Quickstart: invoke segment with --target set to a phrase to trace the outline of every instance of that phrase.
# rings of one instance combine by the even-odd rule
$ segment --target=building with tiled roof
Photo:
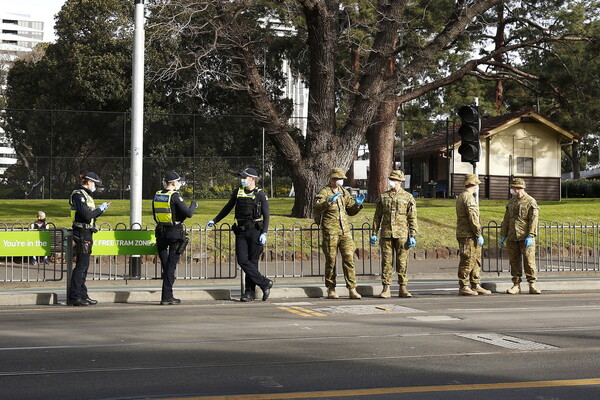
[[[509,182],[512,177],[519,177],[524,179],[527,185],[527,191],[538,200],[560,200],[560,187],[562,147],[578,140],[578,136],[560,127],[537,113],[530,111],[520,111],[481,120],[480,141],[481,145],[480,160],[477,164],[477,173],[482,183],[480,187],[480,197],[491,199],[509,199]],[[465,174],[474,172],[474,167],[470,163],[462,162],[458,151],[461,141],[458,131],[459,126],[454,126],[445,131],[436,133],[406,148],[404,154],[405,170],[410,176],[411,190],[417,195],[432,197],[452,197],[461,193],[464,188],[463,184]]]

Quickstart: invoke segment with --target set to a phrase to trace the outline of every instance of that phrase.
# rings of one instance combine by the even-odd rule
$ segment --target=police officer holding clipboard
[[[175,172],[167,172],[163,180],[164,189],[156,192],[152,205],[154,219],[157,225],[155,232],[158,251],[161,264],[163,285],[162,283],[161,305],[169,305],[180,304],[180,299],[175,298],[173,294],[173,286],[175,279],[175,272],[180,256],[184,251],[188,241],[183,225],[184,219],[192,217],[198,205],[193,199],[189,207],[185,203],[178,191],[182,185],[181,177]]]
[[[73,221],[72,225],[73,233],[73,239],[75,243],[76,265],[73,269],[67,302],[71,306],[83,306],[94,305],[98,303],[97,301],[89,298],[85,283],[88,271],[93,242],[92,235],[98,230],[96,226],[96,219],[106,211],[112,203],[106,201],[96,208],[92,194],[100,189],[104,187],[100,179],[96,173],[92,172],[79,176],[80,183],[73,191],[69,200],[71,217]]]
[[[229,201],[215,218],[207,223],[206,227],[212,227],[228,215],[235,206],[235,216],[236,222],[232,227],[236,240],[235,244],[237,262],[245,273],[245,292],[239,301],[245,302],[254,301],[256,286],[259,286],[263,292],[262,300],[267,301],[273,282],[259,272],[258,265],[259,259],[267,240],[267,236],[269,221],[269,205],[267,196],[262,190],[256,187],[258,175],[255,169],[247,168],[239,174],[241,186],[234,190]]]

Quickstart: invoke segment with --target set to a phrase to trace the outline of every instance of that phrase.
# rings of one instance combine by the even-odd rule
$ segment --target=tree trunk
[[[578,148],[578,142],[574,141],[571,145],[571,157],[570,157],[572,164],[573,175],[573,179],[579,179],[580,177],[580,158]]]
[[[388,177],[393,168],[394,156],[395,133],[397,125],[396,110],[396,105],[392,98],[388,101],[381,102],[379,106],[376,123],[368,130],[367,137],[370,159],[369,157],[368,198],[370,202],[374,202],[387,188]]]

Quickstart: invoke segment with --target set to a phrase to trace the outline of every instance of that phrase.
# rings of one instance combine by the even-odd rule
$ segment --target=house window
[[[517,157],[517,174],[522,175],[532,175],[533,173],[533,158],[529,157]]]

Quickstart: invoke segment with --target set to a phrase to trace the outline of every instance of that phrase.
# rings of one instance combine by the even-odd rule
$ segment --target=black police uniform
[[[260,287],[263,292],[263,301],[268,298],[269,290],[273,282],[259,272],[258,263],[264,247],[259,241],[260,235],[268,232],[269,218],[269,204],[266,194],[261,190],[257,188],[251,191],[243,188],[238,188],[233,191],[231,198],[214,220],[215,224],[227,216],[235,206],[235,216],[236,222],[232,228],[236,238],[235,246],[237,262],[245,273],[245,294],[241,301],[252,301],[255,296],[256,286]]]
[[[99,217],[103,212],[100,208],[91,208],[86,198],[86,194],[92,199],[92,192],[87,188],[79,184],[71,195],[70,203],[71,207],[75,209],[73,220],[73,238],[75,243],[76,265],[72,272],[71,282],[68,300],[69,304],[80,305],[95,304],[96,302],[90,299],[88,295],[87,288],[85,284],[89,265],[93,242],[92,234],[97,230],[95,226],[95,219]]]
[[[157,245],[162,271],[161,277],[163,282],[162,287],[161,304],[175,304],[181,302],[173,297],[173,285],[176,279],[175,274],[176,269],[180,256],[183,251],[177,251],[183,242],[187,240],[182,222],[187,218],[191,218],[197,207],[197,203],[193,200],[189,208],[179,193],[174,191],[170,198],[170,207],[172,223],[161,223],[157,217],[157,211],[153,202],[153,213],[157,226],[155,232]],[[157,195],[162,194],[168,194],[169,190],[164,190],[157,192]]]

